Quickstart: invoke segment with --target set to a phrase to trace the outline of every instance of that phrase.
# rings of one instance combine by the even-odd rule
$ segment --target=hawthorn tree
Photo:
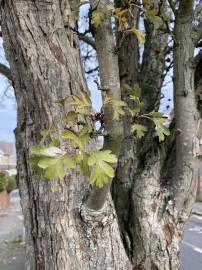
[[[202,36],[201,1],[185,0],[154,1],[150,0],[141,1],[103,0],[98,1],[46,0],[25,1],[15,0],[1,0],[1,23],[4,46],[10,66],[10,70],[1,64],[0,71],[12,81],[16,94],[18,122],[15,132],[16,139],[18,176],[26,233],[26,268],[31,270],[40,269],[147,269],[179,269],[179,247],[185,224],[189,216],[195,197],[197,183],[195,175],[195,146],[197,142],[197,126],[200,117],[197,110],[197,103],[200,99],[200,74],[201,52],[195,57],[195,50]],[[80,54],[79,38],[95,50],[99,65],[100,83],[96,82],[97,90],[102,92],[103,105],[100,112],[95,112],[92,108]],[[166,120],[163,114],[158,112],[161,99],[162,87],[166,74],[173,67],[174,101],[174,118],[168,129],[165,125]],[[79,10],[82,5],[90,5],[88,16],[89,27],[84,33],[80,33],[78,27]],[[103,149],[95,148],[98,136],[103,136]],[[144,20],[145,33],[139,29]],[[95,123],[100,122],[99,129]]]

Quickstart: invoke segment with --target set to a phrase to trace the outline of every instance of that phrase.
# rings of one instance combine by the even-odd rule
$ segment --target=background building
[[[9,174],[10,175],[16,174],[16,161],[13,155],[13,144],[5,141],[0,141],[0,171],[7,171]]]

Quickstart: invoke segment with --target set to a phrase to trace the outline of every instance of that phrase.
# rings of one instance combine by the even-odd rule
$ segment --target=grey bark
[[[152,23],[145,21],[146,30],[146,40],[140,72],[138,69],[139,56],[137,51],[138,47],[138,43],[134,35],[127,36],[123,41],[118,52],[121,84],[125,83],[131,86],[138,82],[142,90],[142,95],[145,106],[144,107],[144,112],[147,113],[153,110],[158,110],[161,96],[161,90],[164,78],[165,64],[165,58],[167,50],[167,44],[168,34],[162,28],[155,31]],[[153,131],[153,126],[151,126],[151,132],[141,141],[136,139],[132,133],[131,135],[130,127],[132,120],[130,116],[126,116],[124,120],[124,140],[122,146],[122,150],[119,157],[119,161],[112,189],[112,193],[119,219],[119,223],[125,247],[129,256],[133,258],[133,246],[138,245],[134,243],[133,230],[131,226],[131,221],[134,217],[133,208],[136,201],[132,199],[133,194],[132,190],[136,182],[136,176],[139,166],[143,166],[145,156],[142,153],[149,152],[155,143],[156,139],[152,137]],[[130,23],[129,27],[137,27],[139,13],[137,9],[133,9],[133,18],[130,18]],[[122,98],[128,103],[128,93],[122,92]],[[120,44],[121,36],[119,33],[117,44]],[[117,8],[121,6],[120,1],[116,1]],[[154,51],[158,48],[161,51],[158,54]],[[141,205],[139,204],[140,209],[139,210],[141,213]],[[139,234],[138,229],[135,233]],[[149,189],[149,186],[143,187]]]
[[[153,145],[152,149],[148,150],[141,160],[146,161],[139,173],[134,176],[133,196],[131,226],[131,234],[133,237],[133,259],[137,269],[179,269],[179,247],[185,224],[189,216],[195,198],[197,179],[195,175],[194,146],[197,117],[195,100],[194,81],[194,70],[191,62],[194,54],[194,45],[191,37],[192,25],[192,1],[180,1],[180,6],[176,17],[174,37],[175,41],[174,58],[174,82],[175,104],[175,131],[172,137],[162,146]]]
[[[195,134],[192,133],[196,128],[197,119],[194,89],[194,81],[193,77],[194,71],[192,64],[193,52],[193,42],[191,36],[191,31],[192,23],[190,18],[186,21],[187,13],[191,14],[191,10],[190,1],[182,1],[180,9],[184,10],[186,8],[189,12],[184,12],[178,14],[176,18],[176,27],[175,38],[176,42],[175,46],[174,69],[175,92],[176,124],[175,132],[171,130],[173,134],[166,142],[160,146],[151,137],[151,133],[144,141],[141,149],[133,139],[133,144],[128,144],[125,148],[125,153],[121,156],[116,178],[113,187],[113,194],[126,249],[136,269],[179,269],[179,246],[182,236],[185,224],[190,214],[190,211],[195,198],[196,186],[196,179],[194,169],[195,165],[193,147],[194,149]],[[145,111],[148,112],[159,107],[160,96],[163,78],[162,74],[165,67],[164,61],[167,48],[167,33],[163,36],[159,34],[160,40],[152,37],[151,25],[147,25],[148,34],[145,49],[140,82],[142,87],[144,101],[146,105]],[[132,168],[128,160],[133,160]],[[161,53],[154,52],[157,47]],[[179,22],[182,15],[183,23]],[[180,135],[177,135],[180,129],[181,131]],[[189,121],[192,123],[190,127]],[[139,166],[135,163],[138,162]]]
[[[191,38],[192,1],[180,0],[180,10],[177,14],[175,30],[176,40],[174,55],[174,61],[176,132],[161,146],[154,140],[142,151],[133,139],[127,146],[125,154],[120,157],[116,181],[112,191],[124,240],[123,246],[118,226],[116,214],[110,196],[107,196],[111,182],[102,190],[95,190],[91,193],[87,180],[76,170],[68,173],[63,181],[56,179],[49,182],[34,175],[28,164],[30,149],[39,142],[40,129],[54,125],[59,132],[62,128],[58,121],[66,108],[59,107],[54,101],[70,94],[77,94],[86,87],[80,58],[78,38],[74,30],[75,20],[69,5],[74,11],[75,1],[30,1],[8,0],[1,2],[2,26],[5,48],[10,65],[15,88],[18,108],[18,126],[16,130],[16,144],[18,156],[18,174],[26,232],[26,270],[85,269],[116,269],[175,270],[179,269],[179,243],[182,236],[184,225],[189,215],[196,188],[193,166],[193,133],[197,120],[194,91],[194,71],[191,61],[193,54],[194,44]],[[99,61],[102,89],[108,89],[108,95],[117,100],[121,99],[118,58],[115,52],[110,16],[107,16],[103,26],[96,31],[95,35]],[[106,128],[111,135],[105,141],[105,147],[119,154],[123,132],[123,124],[112,121],[112,112],[106,110],[105,119]],[[157,106],[153,95],[160,91],[161,82],[159,78],[155,85],[155,92],[149,93],[152,108]],[[136,76],[127,73],[129,85],[136,81]],[[98,8],[105,11],[108,1],[100,1]],[[153,63],[156,69],[163,69],[164,65],[157,61]],[[145,73],[151,75],[148,70],[153,72],[153,68],[145,63]],[[127,42],[122,51],[124,55],[130,48]],[[134,60],[133,73],[137,67],[137,59]],[[83,203],[90,193],[88,204]],[[149,52],[155,56],[150,47]],[[122,57],[120,51],[119,64]],[[177,158],[177,164],[173,165]]]
[[[104,105],[105,98],[105,94],[110,98],[115,101],[121,101],[121,94],[119,73],[118,58],[117,54],[115,52],[115,41],[113,35],[111,19],[111,13],[106,11],[106,7],[110,4],[110,0],[108,0],[98,2],[96,1],[91,1],[92,10],[96,8],[101,12],[105,14],[105,19],[100,27],[95,28],[95,39],[97,51],[98,60],[99,64],[100,75],[103,103]],[[113,109],[108,106],[103,105],[104,111],[104,127],[107,135],[104,139],[104,144],[103,148],[110,150],[118,157],[120,152],[122,140],[123,140],[123,124],[122,120],[116,121],[113,118]],[[88,206],[94,210],[98,210],[102,208],[105,202],[107,195],[110,191],[111,181],[101,189],[94,187],[92,192],[88,200]]]
[[[88,182],[78,171],[68,172],[64,180],[55,179],[51,181],[47,181],[34,175],[28,163],[31,148],[39,142],[40,128],[48,128],[53,124],[58,131],[62,129],[59,120],[64,111],[53,101],[71,94],[77,94],[86,87],[83,77],[83,72],[80,60],[78,39],[74,32],[66,25],[74,26],[68,1],[61,5],[61,1],[27,1],[9,0],[2,3],[1,8],[4,45],[10,65],[16,94],[18,119],[16,134],[17,162],[19,186],[22,199],[22,205],[25,223],[26,235],[26,270],[48,270],[110,269],[132,269],[122,244],[113,206],[109,198],[103,210],[98,212],[87,209],[83,203],[89,191]],[[50,33],[52,29],[61,29],[52,35]],[[61,8],[65,6],[65,10]]]

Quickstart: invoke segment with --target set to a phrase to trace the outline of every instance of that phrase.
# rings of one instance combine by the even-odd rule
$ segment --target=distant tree
[[[198,140],[196,134],[199,117],[195,96],[194,76],[196,68],[202,57],[201,51],[195,57],[195,50],[202,36],[202,23],[201,18],[202,2],[190,0],[168,1],[147,0],[143,1],[117,0],[113,3],[108,0],[95,1],[61,0],[37,0],[33,1],[1,0],[2,33],[4,46],[11,70],[9,75],[12,79],[16,97],[18,120],[16,138],[18,177],[26,231],[26,269],[55,270],[126,269],[179,270],[179,247],[185,224],[189,216],[195,198],[197,183],[195,172],[195,146]],[[97,88],[102,94],[103,106],[101,112],[96,113],[92,110],[80,55],[79,38],[95,49],[99,65],[100,83],[96,80]],[[165,125],[165,117],[158,112],[162,94],[162,88],[166,73],[173,68],[174,104],[174,117],[169,129]],[[79,7],[90,3],[90,9],[88,14],[89,28],[85,33],[79,33],[78,26]],[[97,135],[105,137],[102,151],[93,151]],[[139,28],[143,20],[146,36]],[[96,129],[95,124],[98,120],[102,129]],[[4,75],[9,71],[0,69]],[[46,178],[54,178],[50,182]],[[65,166],[73,169],[66,170]]]

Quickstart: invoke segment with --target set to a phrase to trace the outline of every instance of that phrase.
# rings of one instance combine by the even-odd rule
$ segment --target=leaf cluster
[[[56,101],[60,106],[64,106],[66,102],[74,108],[65,113],[61,120],[61,124],[64,125],[58,137],[53,136],[54,132],[52,128],[41,130],[41,139],[40,144],[32,148],[31,155],[29,162],[34,172],[48,179],[59,178],[64,179],[67,170],[80,168],[84,175],[88,177],[91,184],[95,184],[99,188],[103,187],[109,180],[114,177],[117,158],[110,150],[103,150],[91,151],[89,145],[92,139],[102,135],[106,137],[103,120],[104,116],[104,111],[107,106],[113,109],[113,120],[118,122],[125,114],[126,110],[130,113],[133,120],[131,128],[132,133],[139,139],[145,136],[146,132],[148,131],[148,127],[139,123],[142,118],[147,118],[155,124],[156,128],[156,134],[161,142],[170,134],[169,130],[164,124],[166,120],[162,113],[156,112],[152,112],[148,114],[140,114],[144,105],[141,99],[141,90],[138,84],[135,84],[133,88],[126,84],[121,87],[127,94],[133,105],[131,109],[126,102],[113,99],[105,94],[103,104],[104,106],[100,112],[95,112],[92,108],[90,96],[87,91],[81,91],[80,95],[73,95]],[[98,129],[95,124],[96,121],[100,121],[101,127]],[[61,146],[62,145],[68,145],[68,149]]]

